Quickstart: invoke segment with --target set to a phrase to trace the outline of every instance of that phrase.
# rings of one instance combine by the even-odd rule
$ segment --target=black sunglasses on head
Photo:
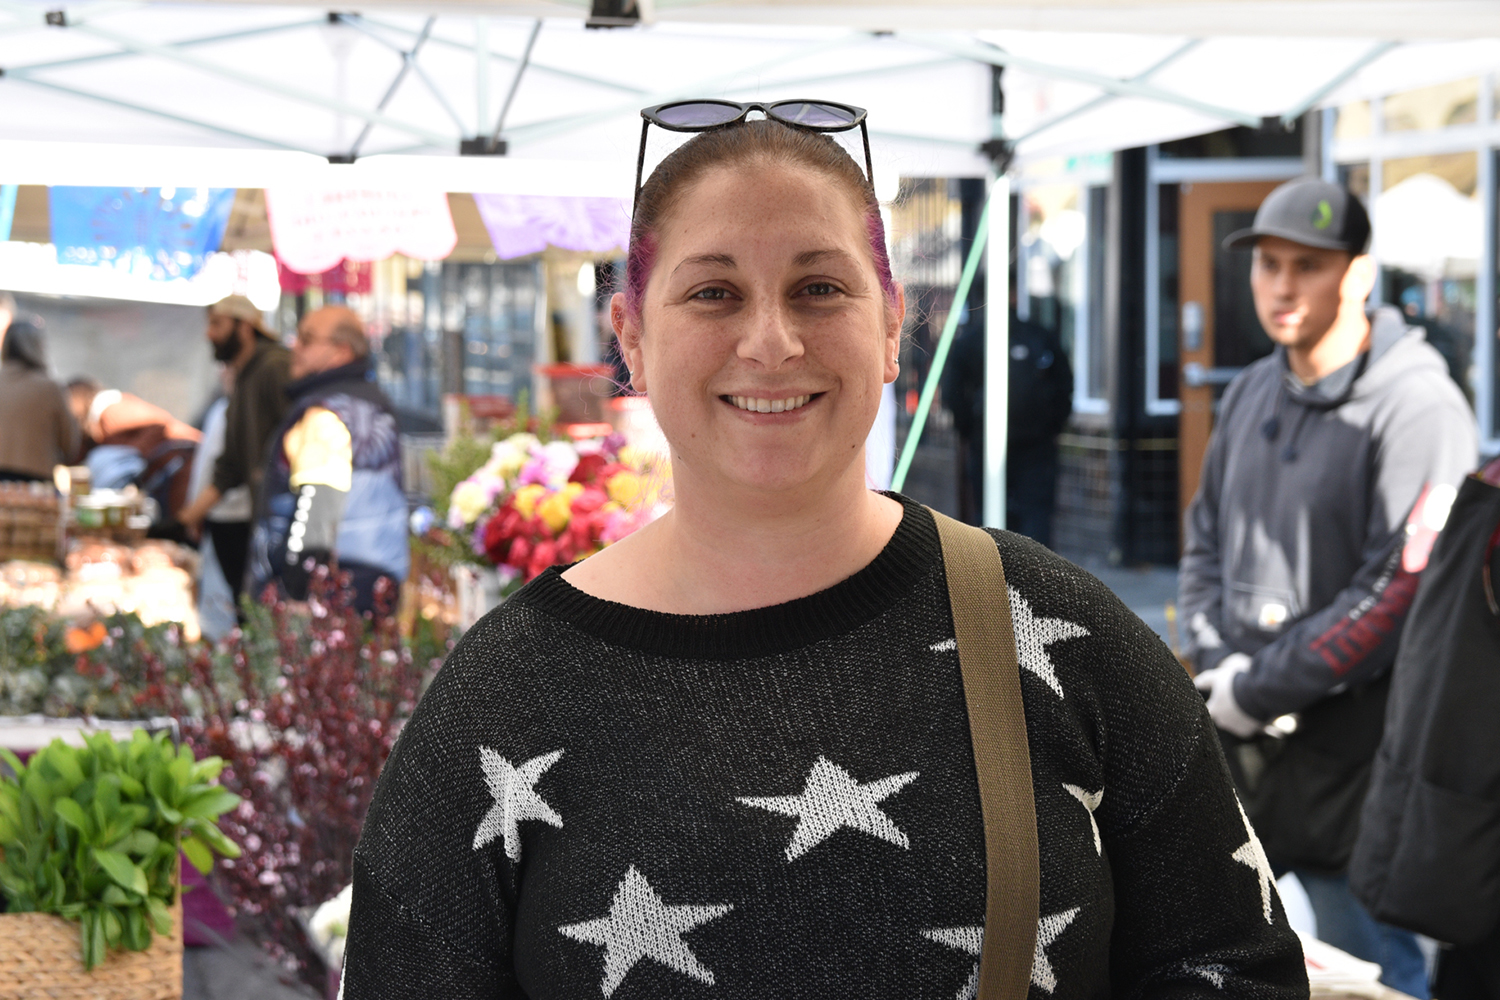
[[[685,132],[702,132],[740,122],[752,111],[760,111],[768,118],[789,126],[814,132],[829,133],[847,131],[857,127],[861,129],[868,182],[874,183],[865,109],[836,102],[804,100],[788,100],[769,103],[745,103],[714,99],[698,99],[672,102],[643,109],[640,113],[643,120],[633,207],[638,203],[642,185],[647,133],[651,124],[670,131]]]

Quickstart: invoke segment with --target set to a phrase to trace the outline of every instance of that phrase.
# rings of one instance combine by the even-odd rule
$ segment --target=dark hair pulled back
[[[632,222],[625,291],[628,310],[638,315],[655,260],[658,230],[684,192],[713,168],[733,165],[800,166],[825,175],[863,206],[870,245],[879,281],[889,301],[894,301],[895,293],[878,201],[872,185],[848,151],[827,135],[790,127],[772,119],[741,122],[698,134],[667,156],[643,184]]]

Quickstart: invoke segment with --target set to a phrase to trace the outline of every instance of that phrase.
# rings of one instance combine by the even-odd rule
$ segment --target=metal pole
[[[489,58],[487,42],[487,21],[483,16],[476,19],[475,32],[476,123],[475,134],[480,136],[488,122],[489,116],[488,104],[489,90]]]
[[[430,33],[436,17],[429,16],[411,50],[402,54],[402,65],[376,108],[376,114],[383,112],[410,70],[414,67],[417,58]],[[367,119],[364,127],[350,149],[348,155],[351,161],[357,156],[361,147],[373,129],[376,121]]]
[[[985,527],[1006,528],[1005,492],[1008,424],[1009,298],[1009,244],[1010,180],[1002,173],[993,179],[988,216],[988,267],[986,283],[985,418],[984,486],[982,522]],[[984,241],[976,239],[976,248]]]
[[[529,36],[521,61],[517,67],[488,143],[488,148],[492,151],[497,148],[505,121],[524,74],[528,66],[533,49],[543,25],[543,20],[538,17]]]

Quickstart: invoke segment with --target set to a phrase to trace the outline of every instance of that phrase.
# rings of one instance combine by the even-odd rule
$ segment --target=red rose
[[[597,478],[600,470],[608,463],[604,455],[597,453],[581,455],[578,462],[569,478],[570,482],[586,484]]]

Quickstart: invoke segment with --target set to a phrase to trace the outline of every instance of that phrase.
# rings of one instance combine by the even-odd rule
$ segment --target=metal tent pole
[[[988,264],[986,281],[985,420],[984,483],[982,518],[983,526],[1003,529],[1007,526],[1005,497],[1008,423],[1009,301],[1009,276],[1010,180],[1003,172],[992,180],[988,218]],[[986,241],[976,240],[976,248]]]

